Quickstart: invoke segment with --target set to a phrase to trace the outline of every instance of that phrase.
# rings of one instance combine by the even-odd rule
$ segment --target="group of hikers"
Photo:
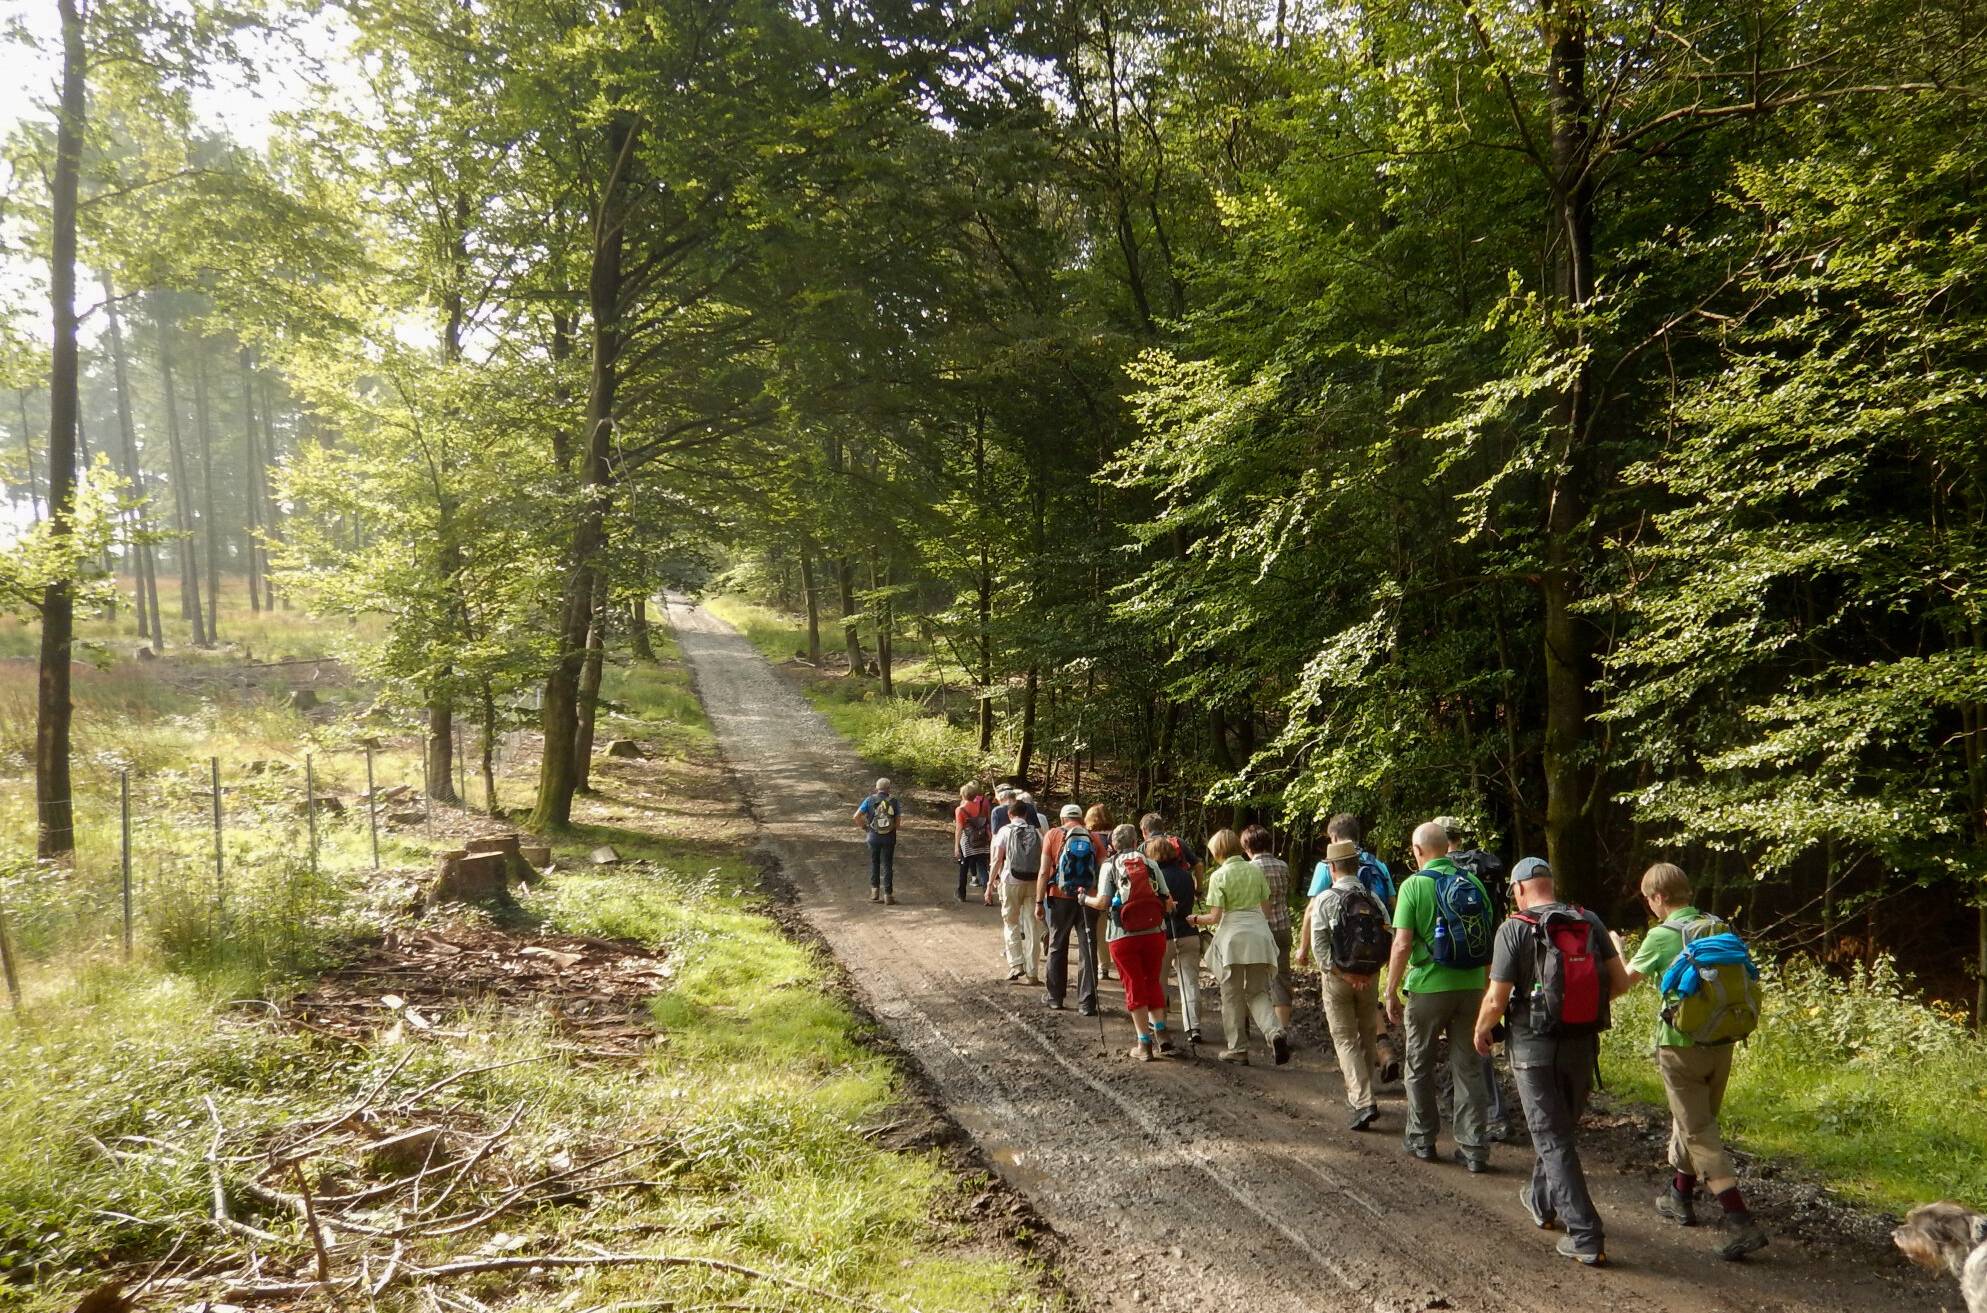
[[[1405,1093],[1404,1146],[1415,1159],[1434,1163],[1439,1122],[1450,1122],[1454,1161],[1473,1174],[1487,1171],[1491,1144],[1510,1134],[1493,1055],[1501,1041],[1535,1155],[1519,1195],[1524,1214],[1541,1230],[1563,1230],[1557,1253],[1588,1266],[1607,1262],[1603,1223],[1587,1190],[1576,1133],[1594,1078],[1612,1000],[1649,978],[1663,991],[1655,1058],[1673,1121],[1668,1153],[1673,1175],[1653,1205],[1663,1219],[1695,1227],[1699,1190],[1716,1203],[1720,1258],[1740,1259],[1769,1241],[1746,1205],[1717,1123],[1736,1045],[1758,1023],[1757,971],[1743,943],[1725,923],[1695,907],[1687,873],[1669,862],[1650,866],[1639,888],[1653,922],[1632,953],[1595,913],[1560,900],[1548,862],[1528,856],[1508,868],[1495,854],[1469,844],[1466,823],[1445,815],[1416,826],[1410,844],[1415,870],[1399,879],[1363,845],[1359,819],[1347,813],[1329,819],[1300,920],[1292,927],[1291,872],[1264,826],[1218,830],[1207,839],[1205,860],[1155,812],[1116,825],[1107,806],[1064,804],[1054,825],[1025,789],[967,783],[952,816],[958,899],[999,906],[1007,981],[1041,987],[1049,1010],[1069,1004],[1071,938],[1076,942],[1075,1006],[1085,1016],[1098,1014],[1098,978],[1116,971],[1136,1038],[1129,1056],[1147,1063],[1181,1051],[1169,1022],[1177,1011],[1186,1044],[1201,1044],[1202,971],[1219,983],[1223,1062],[1249,1065],[1251,1024],[1278,1067],[1290,1061],[1294,973],[1314,969],[1354,1131],[1371,1130],[1381,1118],[1375,1089],[1401,1080]],[[854,813],[870,844],[871,900],[894,903],[894,851],[903,805],[886,778]]]

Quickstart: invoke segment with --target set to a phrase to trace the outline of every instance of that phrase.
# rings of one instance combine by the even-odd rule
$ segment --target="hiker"
[[[853,817],[854,822],[865,830],[870,859],[870,901],[894,905],[894,853],[901,814],[901,804],[893,795],[892,780],[879,777],[872,792],[858,807]]]
[[[1626,968],[1630,984],[1654,976],[1662,985],[1666,1005],[1658,1022],[1656,1061],[1674,1123],[1668,1152],[1673,1178],[1654,1204],[1659,1214],[1686,1227],[1696,1225],[1694,1194],[1700,1180],[1721,1207],[1720,1227],[1729,1234],[1717,1251],[1722,1259],[1736,1260],[1767,1245],[1769,1236],[1749,1211],[1739,1189],[1734,1164],[1722,1143],[1717,1119],[1733,1064],[1736,1043],[1757,1019],[1757,998],[1745,997],[1751,1011],[1737,1027],[1714,1028],[1723,1017],[1713,1016],[1711,1035],[1686,1033],[1699,1021],[1680,1012],[1682,973],[1672,971],[1685,949],[1715,937],[1735,943],[1743,969],[1721,988],[1745,993],[1756,974],[1743,948],[1723,921],[1694,906],[1689,878],[1679,866],[1665,862],[1651,865],[1642,877],[1640,891],[1655,924],[1648,930]]]
[[[1162,814],[1151,810],[1140,817],[1139,826],[1141,834],[1147,842],[1155,838],[1163,838],[1172,844],[1177,851],[1177,859],[1185,864],[1197,882],[1200,878],[1203,870],[1202,862],[1192,847],[1182,838],[1168,829]]]
[[[1493,921],[1501,925],[1512,909],[1505,862],[1494,853],[1468,845],[1471,837],[1470,827],[1460,818],[1453,816],[1437,816],[1434,821],[1448,834],[1451,843],[1450,860],[1461,870],[1475,876],[1490,897]],[[1482,1054],[1480,1063],[1489,1097],[1486,1113],[1486,1137],[1494,1142],[1504,1142],[1510,1139],[1508,1109],[1493,1057]]]
[[[1600,1036],[1610,1025],[1610,1002],[1630,987],[1627,972],[1605,926],[1594,913],[1558,900],[1551,868],[1542,858],[1526,857],[1511,870],[1509,888],[1516,909],[1497,929],[1486,990],[1473,1027],[1476,1053],[1489,1057],[1500,1023],[1508,1025],[1506,1047],[1535,1154],[1531,1177],[1520,1189],[1520,1202],[1538,1229],[1565,1228],[1556,1252],[1587,1266],[1606,1263],[1603,1227],[1588,1190],[1575,1139],[1598,1060]]]
[[[1361,845],[1362,832],[1358,818],[1350,813],[1333,815],[1327,822],[1324,846],[1340,842],[1352,842],[1357,853],[1357,877],[1363,887],[1378,898],[1391,916],[1396,900],[1396,888],[1389,867]],[[1379,1054],[1378,1080],[1382,1084],[1398,1080],[1402,1070],[1400,1056],[1404,1045],[1385,1015],[1384,1008],[1376,1008],[1377,1049]],[[1332,885],[1335,877],[1326,860],[1321,859],[1317,864],[1308,890],[1306,912],[1295,939],[1294,950],[1301,964],[1315,933],[1309,918],[1317,897]]]
[[[1395,934],[1386,983],[1387,1018],[1406,1027],[1407,1150],[1420,1161],[1434,1161],[1438,1121],[1434,1071],[1438,1044],[1447,1038],[1454,1099],[1453,1130],[1457,1161],[1473,1174],[1488,1170],[1488,1144],[1484,1135],[1484,1115],[1488,1099],[1480,1064],[1472,1048],[1472,1029],[1485,987],[1495,928],[1488,895],[1476,878],[1460,871],[1448,858],[1447,832],[1431,820],[1416,827],[1410,844],[1419,869],[1401,883],[1393,920]]]
[[[1113,841],[1114,833],[1113,819],[1109,808],[1102,803],[1090,805],[1083,815],[1084,824],[1090,831],[1098,852],[1100,862],[1116,855],[1120,851]],[[1106,944],[1104,911],[1094,911],[1090,919],[1090,927],[1093,943]],[[1098,965],[1100,977],[1106,979],[1112,978],[1113,961],[1107,952],[1099,955]]]
[[[1266,910],[1270,890],[1262,871],[1243,856],[1241,843],[1234,830],[1223,828],[1209,839],[1209,857],[1220,865],[1209,875],[1205,901],[1210,911],[1189,917],[1189,924],[1215,928],[1212,947],[1218,959],[1226,1046],[1218,1056],[1225,1062],[1249,1065],[1244,1016],[1251,1017],[1270,1045],[1276,1066],[1289,1062],[1288,1038],[1271,1005],[1270,981],[1278,957]]]
[[[1198,896],[1198,886],[1192,869],[1183,856],[1180,845],[1165,835],[1147,836],[1143,850],[1145,856],[1159,868],[1172,902],[1166,924],[1167,941],[1161,971],[1163,986],[1175,987],[1180,991],[1181,1021],[1191,1044],[1201,1043],[1199,978],[1202,956],[1202,943],[1199,930],[1189,921]],[[1160,1015],[1164,1018],[1168,1010],[1162,1006]]]
[[[1298,965],[1313,956],[1320,967],[1323,1008],[1344,1082],[1346,1102],[1352,1111],[1351,1130],[1364,1131],[1379,1119],[1372,1082],[1378,1062],[1378,975],[1387,963],[1393,935],[1385,902],[1368,890],[1358,878],[1359,850],[1357,842],[1337,839],[1326,846],[1325,859],[1334,881],[1309,902],[1304,922],[1312,938],[1296,947]]]
[[[991,807],[978,782],[971,780],[960,789],[961,801],[954,814],[954,836],[955,858],[958,864],[957,899],[962,902],[966,901],[969,882],[974,889],[987,889],[993,831]]]
[[[1047,833],[1043,841],[1041,868],[1035,893],[1035,914],[1048,930],[1045,1005],[1052,1010],[1063,1010],[1067,1002],[1069,941],[1073,930],[1079,943],[1078,1011],[1085,1017],[1097,1015],[1097,978],[1096,945],[1083,898],[1095,892],[1103,854],[1091,831],[1083,823],[1083,808],[1073,803],[1062,806],[1060,827]]]
[[[1166,1033],[1165,994],[1159,975],[1165,951],[1165,924],[1170,902],[1158,867],[1138,850],[1139,830],[1129,824],[1116,827],[1110,839],[1114,854],[1102,863],[1096,893],[1084,899],[1088,906],[1107,916],[1107,947],[1118,968],[1136,1037],[1130,1056],[1142,1062],[1175,1051]]]
[[[1003,948],[1010,984],[1025,980],[1030,985],[1040,984],[1039,969],[1042,951],[1041,928],[1033,914],[1036,886],[1041,870],[1042,839],[1031,798],[1019,793],[1006,808],[1005,823],[995,831],[990,857],[990,887],[985,899],[991,904],[995,898],[993,887],[997,885],[1003,932]]]
[[[1277,959],[1270,983],[1272,1005],[1281,1027],[1288,1034],[1293,1012],[1293,996],[1290,971],[1292,947],[1292,931],[1289,906],[1290,872],[1287,863],[1272,854],[1273,842],[1269,831],[1258,823],[1243,829],[1240,837],[1244,853],[1263,874],[1269,890],[1269,897],[1264,908],[1277,949]]]

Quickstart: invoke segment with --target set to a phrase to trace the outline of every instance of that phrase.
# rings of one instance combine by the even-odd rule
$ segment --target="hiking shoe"
[[[1044,1001],[1045,1007],[1050,1010],[1066,1010],[1064,1002],[1053,998],[1046,998]]]
[[[1595,1267],[1606,1265],[1607,1261],[1604,1251],[1599,1250],[1587,1251],[1580,1248],[1578,1243],[1570,1235],[1561,1239],[1556,1247],[1557,1253],[1586,1266]]]
[[[1129,1056],[1141,1062],[1150,1062],[1154,1060],[1154,1054],[1152,1046],[1147,1043],[1139,1043],[1132,1046],[1129,1052]]]
[[[1495,1143],[1508,1143],[1511,1139],[1511,1129],[1508,1121],[1498,1120],[1489,1122],[1486,1127],[1485,1134],[1486,1139]]]
[[[1392,1060],[1384,1064],[1380,1070],[1379,1079],[1382,1084],[1389,1084],[1399,1081],[1402,1076],[1402,1066],[1398,1060]]]
[[[1007,977],[1007,982],[1012,983],[1022,981],[1026,975],[1021,969],[1011,969]]]
[[[1156,1052],[1161,1055],[1168,1056],[1176,1054],[1178,1050],[1171,1040],[1162,1034],[1158,1039],[1155,1046]]]
[[[1250,1065],[1248,1053],[1244,1050],[1224,1050],[1219,1053],[1219,1058],[1222,1062],[1245,1066]]]
[[[1026,983],[1030,986],[1039,986],[1042,982],[1040,978],[1037,974],[1031,973],[1026,976]]]
[[[1376,1106],[1368,1105],[1354,1112],[1350,1122],[1350,1129],[1354,1131],[1363,1131],[1371,1126],[1378,1120],[1379,1114]]]
[[[1698,1225],[1693,1198],[1677,1190],[1672,1181],[1655,1200],[1655,1208],[1659,1215],[1686,1227]]]
[[[873,904],[881,901],[881,892],[876,888],[872,886],[869,899]]]
[[[897,901],[893,894],[885,894],[884,901],[886,905],[897,905]]]
[[[1280,1066],[1288,1063],[1291,1055],[1291,1046],[1285,1034],[1279,1033],[1271,1039],[1271,1046],[1275,1065]]]
[[[963,888],[957,892],[957,901],[963,903],[967,901],[967,893]]]
[[[1749,1212],[1731,1212],[1723,1215],[1720,1226],[1729,1236],[1718,1248],[1717,1253],[1722,1260],[1735,1261],[1766,1246],[1769,1241],[1768,1235]]]
[[[1487,1158],[1473,1156],[1458,1148],[1453,1155],[1454,1161],[1465,1167],[1470,1174],[1482,1174],[1488,1171]]]
[[[1197,1045],[1204,1042],[1201,1030],[1197,1027],[1192,1027],[1187,1032],[1187,1037],[1190,1044]]]
[[[1095,1017],[1098,1013],[1098,1007],[1093,1003],[1087,1004],[1080,1004],[1078,1010],[1080,1015],[1084,1017]]]
[[[1558,1225],[1556,1216],[1552,1211],[1539,1209],[1534,1201],[1529,1183],[1521,1186],[1519,1197],[1522,1207],[1537,1229],[1544,1230],[1556,1229]]]
[[[1422,1162],[1435,1162],[1437,1156],[1433,1146],[1421,1146],[1409,1145],[1405,1147],[1411,1156]]]

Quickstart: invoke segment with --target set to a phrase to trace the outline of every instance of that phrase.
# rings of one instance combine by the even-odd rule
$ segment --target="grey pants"
[[[1449,1065],[1454,1101],[1453,1136],[1464,1157],[1481,1162],[1488,1155],[1484,1120],[1489,1098],[1473,1039],[1474,1024],[1483,993],[1482,989],[1409,994],[1404,1007],[1407,1050],[1404,1074],[1408,1113],[1404,1139],[1410,1149],[1432,1149],[1439,1128],[1435,1070],[1438,1045],[1445,1036],[1449,1043]]]
[[[1583,1252],[1600,1252],[1603,1248],[1603,1226],[1590,1196],[1576,1145],[1578,1119],[1586,1106],[1599,1038],[1582,1036],[1557,1039],[1514,1038],[1510,1051],[1515,1082],[1536,1155],[1528,1190],[1534,1206],[1543,1214],[1557,1216]]]
[[[1089,910],[1074,898],[1053,897],[1047,900],[1046,913],[1048,936],[1045,981],[1048,998],[1059,1004],[1065,1002],[1068,986],[1069,942],[1073,934],[1079,945],[1079,970],[1077,990],[1079,1006],[1092,1009],[1096,1003],[1097,981],[1097,947],[1092,936]]]

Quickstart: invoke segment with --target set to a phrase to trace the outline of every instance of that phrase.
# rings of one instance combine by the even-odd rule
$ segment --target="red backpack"
[[[1596,1034],[1609,1027],[1607,980],[1593,926],[1577,907],[1552,907],[1535,913],[1515,912],[1514,918],[1532,927],[1535,952],[1531,991],[1527,1004],[1527,1023],[1532,1033],[1545,1037]]]
[[[1117,911],[1118,924],[1128,933],[1151,931],[1161,926],[1165,918],[1164,902],[1155,890],[1151,866],[1141,854],[1129,853],[1118,858],[1118,870],[1123,886]]]

